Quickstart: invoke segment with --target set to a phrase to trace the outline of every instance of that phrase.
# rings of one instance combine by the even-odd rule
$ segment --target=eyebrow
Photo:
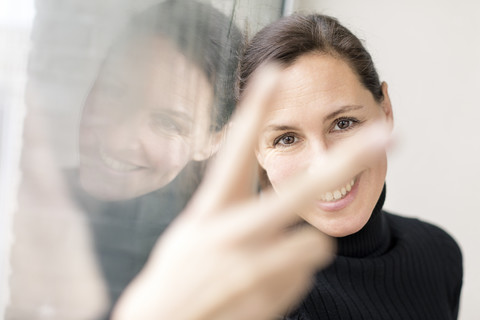
[[[360,109],[364,107],[363,105],[346,105],[348,106],[344,106],[337,110],[329,114],[325,119],[326,120],[331,120],[335,118],[340,114],[351,111]]]
[[[189,113],[181,111],[178,111],[170,109],[156,109],[155,112],[155,114],[166,114],[174,117],[175,118],[184,120],[191,123],[193,122],[193,119]]]
[[[298,129],[298,128],[294,126],[280,125],[270,125],[266,127],[264,131],[287,131],[291,130],[293,131]]]

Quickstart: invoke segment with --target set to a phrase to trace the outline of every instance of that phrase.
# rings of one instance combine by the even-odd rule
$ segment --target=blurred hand
[[[5,313],[5,319],[49,319],[53,320],[86,319],[98,319],[107,309],[109,304],[107,290],[93,250],[92,237],[84,214],[72,200],[54,152],[52,140],[48,134],[49,120],[41,110],[34,108],[31,103],[25,119],[21,169],[22,173],[16,200],[18,205],[13,216],[13,242],[10,248],[9,263],[11,270],[9,278],[9,303]]]
[[[376,150],[381,150],[386,143],[387,128],[371,128],[358,135],[348,146],[342,144],[331,150],[318,166],[293,178],[282,187],[282,198],[270,191],[264,192],[260,198],[256,193],[256,165],[254,150],[258,137],[258,132],[269,104],[269,98],[276,82],[277,72],[270,68],[260,73],[251,85],[244,101],[240,105],[224,147],[209,170],[202,185],[186,209],[158,242],[145,268],[125,292],[115,309],[113,319],[125,319],[269,319],[284,312],[308,290],[312,274],[332,261],[334,254],[334,241],[317,230],[310,227],[287,228],[299,221],[296,213],[317,195],[332,189],[361,170],[363,162]],[[349,157],[345,153],[345,148],[349,148]]]

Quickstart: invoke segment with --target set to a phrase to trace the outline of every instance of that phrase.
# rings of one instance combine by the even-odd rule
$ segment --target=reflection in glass
[[[113,4],[71,0],[56,4],[52,1],[38,0],[36,22],[32,35],[34,43],[29,63],[29,78],[22,166],[23,173],[14,224],[15,241],[11,254],[12,274],[9,280],[11,298],[5,318],[85,319],[105,317],[126,286],[144,265],[152,247],[164,230],[184,207],[200,182],[208,159],[216,152],[222,141],[225,127],[235,106],[234,82],[238,56],[243,45],[243,36],[236,26],[236,22],[254,29],[259,25],[257,18],[246,19],[251,11],[263,18],[263,24],[279,15],[280,1],[263,2],[258,10],[249,3],[240,1],[223,1],[201,2],[179,0],[137,5],[142,9],[131,18],[123,18],[133,9],[130,1],[120,1]],[[122,20],[129,21],[115,36],[102,58],[102,47],[107,45],[95,31],[111,29]],[[101,22],[92,26],[93,21]]]
[[[203,163],[219,148],[224,126],[234,108],[234,86],[237,57],[241,49],[242,36],[230,19],[209,6],[193,2],[169,1],[147,9],[135,17],[110,50],[86,101],[80,124],[80,164],[78,170],[70,173],[76,199],[88,216],[95,238],[95,245],[112,301],[116,301],[125,287],[140,270],[157,238],[185,205],[199,182],[203,169]]]

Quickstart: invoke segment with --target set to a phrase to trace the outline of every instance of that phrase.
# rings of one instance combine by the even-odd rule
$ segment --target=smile
[[[106,167],[115,171],[120,172],[128,172],[137,170],[142,169],[142,167],[123,162],[117,160],[110,157],[100,146],[99,150],[99,154],[102,161]]]
[[[327,192],[324,194],[320,196],[321,201],[328,202],[333,202],[341,199],[348,195],[354,185],[356,181],[356,179],[354,178],[343,186],[333,191]]]

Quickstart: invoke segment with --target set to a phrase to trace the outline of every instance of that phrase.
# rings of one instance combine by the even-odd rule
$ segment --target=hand
[[[12,270],[9,276],[9,303],[5,312],[5,319],[98,319],[108,308],[108,293],[93,251],[91,235],[85,215],[72,200],[54,152],[52,141],[48,135],[48,120],[41,111],[29,105],[28,113],[25,119],[21,168],[22,173],[16,200],[18,204],[14,213],[12,230],[13,240],[10,249],[9,264]]]
[[[373,132],[363,132],[350,146],[350,157],[346,157],[343,147],[338,147],[330,151],[320,166],[314,168],[295,177],[282,187],[283,196],[279,197],[271,191],[264,193],[260,198],[255,193],[255,166],[254,149],[260,125],[268,108],[270,95],[275,85],[277,73],[271,70],[264,70],[251,86],[255,90],[248,93],[233,122],[230,134],[223,149],[208,172],[204,182],[185,210],[158,242],[145,268],[124,293],[114,311],[113,319],[267,319],[282,313],[307,291],[313,273],[333,259],[334,241],[311,227],[287,228],[297,221],[296,211],[307,205],[315,196],[331,189],[361,170],[362,161],[385,144],[386,139],[370,139]]]

